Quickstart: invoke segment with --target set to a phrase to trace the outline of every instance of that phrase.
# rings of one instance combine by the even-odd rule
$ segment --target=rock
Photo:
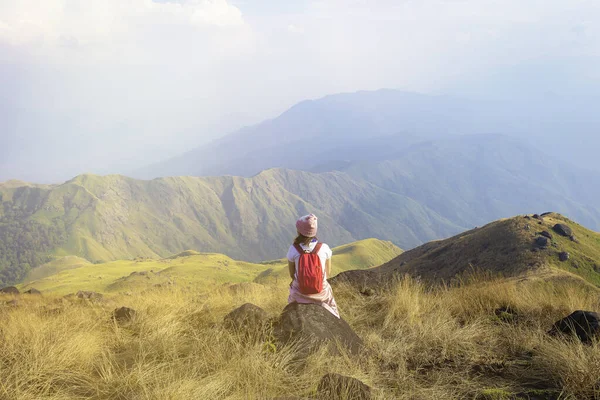
[[[351,377],[331,373],[324,376],[320,381],[317,389],[318,397],[319,399],[336,400],[371,400],[371,388],[359,380]]]
[[[7,306],[16,307],[20,304],[19,303],[16,299],[11,299],[13,300],[6,301],[5,303]]]
[[[368,297],[375,295],[375,290],[371,288],[365,288],[360,291],[361,296],[362,295]]]
[[[20,294],[19,290],[15,287],[13,286],[9,286],[1,289],[0,288],[0,293],[7,294],[16,295]]]
[[[224,325],[226,329],[237,331],[256,332],[262,329],[268,319],[268,313],[260,307],[250,303],[247,303],[227,314],[224,319]]]
[[[555,226],[554,224],[553,230],[561,236],[570,237],[573,233],[570,227],[564,224],[556,224]]]
[[[539,215],[541,216],[542,217],[552,214],[552,212],[545,212]]]
[[[565,261],[569,260],[570,256],[571,255],[567,252],[563,252],[559,253],[559,259],[561,262],[565,262]]]
[[[75,296],[79,299],[92,300],[92,301],[97,300],[101,300],[104,296],[100,293],[95,292],[91,291],[78,291]]]
[[[579,243],[579,242],[574,235],[572,235],[569,237],[572,242]]]
[[[536,246],[541,247],[539,248],[544,248],[548,247],[549,241],[548,237],[540,236],[538,237],[537,237],[535,242]]]
[[[565,334],[575,334],[583,343],[589,343],[593,337],[597,337],[600,333],[600,316],[598,313],[594,312],[578,310],[566,317],[556,322],[553,326],[549,333],[555,335],[560,333]]]
[[[323,307],[316,304],[308,304],[290,303],[285,308],[275,325],[273,334],[278,342],[284,345],[297,341],[304,342],[299,348],[299,357],[304,358],[324,345],[328,345],[331,353],[339,354],[336,343],[344,347],[352,354],[358,354],[363,348],[363,342],[347,323],[342,319],[336,317]]]
[[[549,239],[553,239],[553,238],[552,234],[547,231],[543,231],[539,234]]]
[[[532,219],[531,218],[530,216],[526,215],[524,218],[528,220]]]
[[[24,292],[25,294],[36,295],[41,295],[42,293],[38,290],[34,288],[30,288],[30,289]]]
[[[534,214],[533,217],[535,219],[541,219],[540,215],[536,214]]]
[[[122,307],[114,310],[112,316],[114,320],[120,323],[130,322],[134,320],[137,314],[135,310],[127,307]]]

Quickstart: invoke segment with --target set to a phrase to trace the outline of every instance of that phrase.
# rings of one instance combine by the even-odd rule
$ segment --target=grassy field
[[[132,295],[113,295],[98,303],[65,299],[52,294],[40,297],[21,295],[16,306],[0,302],[0,399],[123,399],[267,399],[279,396],[312,396],[320,378],[327,373],[336,372],[358,378],[373,388],[375,399],[505,399],[555,395],[561,399],[600,399],[600,345],[596,342],[588,347],[567,339],[549,337],[546,333],[554,321],[577,309],[600,310],[600,297],[597,289],[571,281],[515,280],[483,280],[456,287],[428,288],[406,277],[376,296],[364,297],[348,287],[336,287],[334,291],[343,317],[367,344],[371,351],[357,358],[344,354],[334,357],[318,352],[302,368],[293,362],[294,349],[274,347],[258,340],[247,340],[222,328],[223,317],[237,306],[250,301],[277,316],[286,304],[286,284],[250,285],[249,290],[236,292],[220,287],[201,292],[172,286]],[[137,309],[138,319],[126,326],[117,325],[109,318],[113,308],[127,306]],[[513,319],[499,319],[494,312],[498,307],[510,307],[517,314]]]
[[[83,290],[90,290],[106,293],[131,292],[143,290],[159,285],[174,285],[189,288],[202,289],[226,283],[251,282],[261,275],[260,282],[281,280],[289,283],[286,260],[277,260],[261,264],[257,264],[234,260],[222,254],[202,253],[188,251],[163,259],[148,259],[124,260],[98,264],[92,264],[83,259],[71,256],[58,259],[32,271],[25,284],[18,287],[25,290],[33,287],[45,293],[67,294]],[[367,239],[333,249],[335,254],[332,263],[334,274],[345,270],[369,268],[383,263],[400,254],[401,250],[390,242],[373,239]]]

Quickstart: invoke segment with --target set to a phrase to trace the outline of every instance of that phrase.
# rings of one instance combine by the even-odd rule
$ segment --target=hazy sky
[[[430,93],[452,92],[491,97],[506,95],[504,80],[520,81],[538,91],[595,92],[600,81],[600,0],[327,0],[318,1],[251,0],[0,0],[0,179],[54,180],[87,171],[120,171],[177,154],[236,127],[276,115],[298,101],[338,92],[366,89],[393,88]]]

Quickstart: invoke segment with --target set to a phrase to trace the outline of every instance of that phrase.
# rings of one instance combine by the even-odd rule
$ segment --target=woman
[[[298,235],[289,249],[287,254],[289,274],[292,280],[290,287],[290,291],[288,303],[296,302],[307,304],[311,303],[320,305],[325,308],[338,318],[340,318],[331,287],[326,279],[330,276],[332,251],[329,246],[323,243],[319,243],[316,237],[317,231],[317,217],[312,214],[297,219],[296,226]],[[299,275],[304,276],[304,270],[299,274],[299,263],[302,255],[316,254],[319,258],[314,258],[319,264],[322,274],[322,284],[318,281],[318,287],[322,289],[318,292],[310,294],[299,280]],[[302,260],[302,267],[305,268],[306,261]]]

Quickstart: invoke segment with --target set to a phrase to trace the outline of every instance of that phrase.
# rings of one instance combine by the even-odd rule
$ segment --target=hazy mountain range
[[[475,134],[503,134],[517,139],[520,144],[532,146],[555,158],[585,168],[600,171],[592,149],[600,145],[600,140],[595,133],[600,127],[600,117],[593,107],[594,98],[566,98],[554,95],[522,97],[514,101],[470,100],[462,97],[424,95],[394,90],[379,90],[331,95],[317,100],[302,101],[276,118],[242,129],[209,144],[190,151],[180,156],[127,174],[139,178],[187,175],[234,175],[251,176],[267,168],[278,167],[307,170],[334,160],[357,161],[378,161],[394,158],[398,152],[416,143],[428,140]]]
[[[222,253],[240,260],[257,261],[282,257],[294,234],[294,222],[298,215],[313,212],[320,216],[320,237],[333,246],[372,237],[388,240],[406,250],[430,240],[444,238],[492,220],[520,214],[547,211],[560,212],[594,230],[600,228],[600,209],[596,201],[600,194],[600,173],[585,170],[551,156],[517,138],[505,135],[475,133],[510,130],[511,124],[488,103],[463,103],[447,97],[423,96],[394,91],[379,91],[331,96],[298,104],[280,117],[240,131],[175,159],[137,171],[138,176],[181,175],[145,181],[118,175],[104,176],[82,175],[59,185],[39,185],[13,181],[0,184],[0,270],[6,283],[21,279],[30,269],[47,261],[48,256],[78,255],[94,262],[139,257],[164,257],[187,249]]]

